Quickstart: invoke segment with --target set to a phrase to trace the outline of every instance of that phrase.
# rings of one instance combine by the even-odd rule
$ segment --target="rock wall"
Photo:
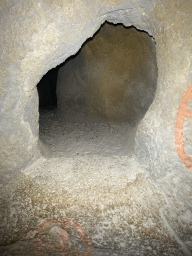
[[[58,108],[62,111],[66,111],[67,107],[77,105],[82,108],[83,106],[88,108],[89,114],[96,114],[109,120],[127,121],[132,124],[136,124],[144,115],[152,102],[155,92],[157,80],[157,68],[155,50],[155,44],[152,39],[145,33],[140,32],[133,28],[126,29],[123,25],[115,26],[106,22],[92,39],[85,43],[79,53],[71,59],[59,70],[57,88]]]

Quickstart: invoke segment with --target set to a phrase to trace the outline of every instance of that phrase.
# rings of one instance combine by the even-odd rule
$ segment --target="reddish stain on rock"
[[[188,169],[192,172],[192,161],[190,157],[187,154],[185,150],[184,139],[184,135],[183,131],[185,119],[188,118],[192,118],[192,110],[187,109],[187,106],[190,100],[191,98],[192,100],[192,83],[184,93],[182,98],[178,109],[175,127],[175,140],[177,153],[182,162],[183,162]]]
[[[92,256],[93,252],[92,247],[88,239],[88,237],[84,230],[78,223],[68,219],[55,219],[53,220],[47,220],[38,226],[38,229],[35,235],[35,248],[37,255],[44,255],[42,251],[47,249],[52,251],[55,252],[55,251],[59,252],[62,256],[66,255],[83,256]],[[68,227],[66,226],[71,226],[75,228],[78,232],[79,235],[81,239],[84,243],[87,248],[87,252],[86,253],[81,251],[71,250],[70,249],[66,247],[68,233],[64,230]],[[54,245],[43,243],[42,240],[45,231],[51,223],[59,223],[62,230],[60,236],[62,240],[60,244],[58,245],[54,244]]]

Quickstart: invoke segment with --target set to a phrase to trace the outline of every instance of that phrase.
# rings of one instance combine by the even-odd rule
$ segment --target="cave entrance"
[[[93,38],[87,40],[76,55],[70,57],[65,63],[50,71],[45,75],[37,86],[40,98],[39,103],[40,116],[39,123],[39,133],[40,139],[50,145],[53,151],[53,156],[71,156],[95,154],[104,155],[128,155],[133,152],[135,135],[139,122],[144,116],[152,102],[155,94],[157,79],[157,69],[155,43],[154,39],[145,32],[140,31],[133,27],[126,28],[122,24],[114,25],[107,22],[102,25]]]

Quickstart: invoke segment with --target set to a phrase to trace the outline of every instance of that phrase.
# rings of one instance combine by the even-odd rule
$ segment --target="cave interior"
[[[157,81],[157,68],[155,46],[155,40],[145,32],[137,30],[135,27],[126,27],[121,24],[116,25],[105,22],[92,38],[88,39],[77,53],[69,58],[63,63],[47,72],[42,78],[37,85],[39,100],[39,138],[52,149],[52,156],[70,155],[98,154],[107,155],[128,155],[133,152],[135,134],[139,123],[152,103],[155,93]]]

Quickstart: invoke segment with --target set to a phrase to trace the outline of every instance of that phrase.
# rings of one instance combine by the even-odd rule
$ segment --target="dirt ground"
[[[48,220],[52,221],[62,217],[63,218],[77,221],[85,231],[91,243],[92,253],[86,253],[86,245],[79,241],[80,237],[71,230],[62,230],[56,222],[47,234],[41,238],[49,242],[55,239],[59,245],[61,238],[61,234],[68,232],[67,248],[75,248],[80,254],[66,253],[60,251],[56,245],[55,250],[41,252],[36,250],[35,243],[38,231],[33,225],[30,231],[20,236],[19,240],[7,246],[0,246],[0,255],[4,256],[63,255],[111,256],[159,255],[172,256],[191,255],[190,250],[192,237],[187,236],[182,238],[173,229],[174,225],[165,215],[167,204],[162,192],[137,161],[134,152],[134,139],[136,128],[124,122],[120,123],[106,120],[96,117],[87,116],[85,111],[78,112],[77,109],[69,109],[63,114],[54,109],[40,109],[39,129],[40,139],[50,148],[48,157],[42,157],[22,171],[23,176],[18,179],[12,200],[15,208],[21,205],[20,201],[28,202],[32,201],[36,203],[20,210],[19,215],[29,216],[29,221],[32,217],[38,219],[37,223],[39,227]],[[44,195],[41,200],[37,199],[40,194]],[[49,215],[54,207],[54,214]],[[28,186],[31,179],[33,185]],[[51,209],[46,210],[49,204]]]
[[[60,156],[67,157],[91,155],[98,154],[96,155],[109,156],[116,155],[125,156],[129,155],[133,152],[134,140],[136,130],[136,126],[134,127],[125,122],[115,122],[106,120],[95,116],[95,117],[88,116],[85,111],[79,112],[75,109],[69,109],[64,113],[57,112],[57,109],[50,110],[44,109],[40,109],[39,130],[40,139],[50,145],[53,151],[53,157]]]

